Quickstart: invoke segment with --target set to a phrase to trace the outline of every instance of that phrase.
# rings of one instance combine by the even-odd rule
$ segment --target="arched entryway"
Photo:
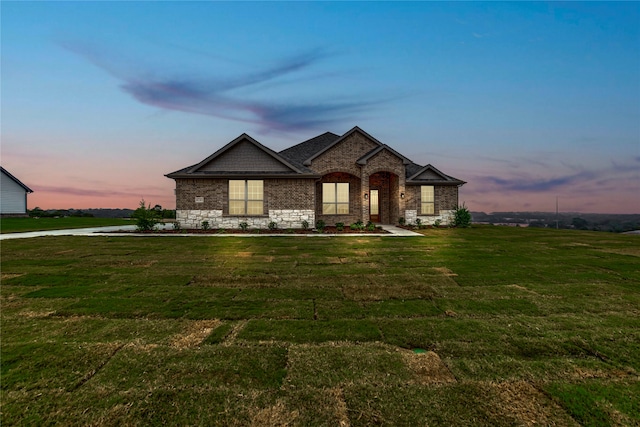
[[[369,220],[375,223],[392,224],[397,222],[399,213],[399,176],[393,173],[385,171],[380,171],[369,176]]]

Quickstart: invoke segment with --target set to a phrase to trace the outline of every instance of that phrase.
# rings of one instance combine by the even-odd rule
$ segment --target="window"
[[[322,215],[349,214],[349,183],[322,183]]]
[[[435,213],[434,190],[434,186],[421,186],[421,215],[434,215]]]
[[[229,215],[263,215],[263,203],[264,199],[263,180],[229,180]]]

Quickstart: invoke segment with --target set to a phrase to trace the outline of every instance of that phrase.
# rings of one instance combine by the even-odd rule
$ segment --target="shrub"
[[[318,220],[315,226],[318,231],[323,232],[326,225],[324,221],[322,220]]]
[[[277,228],[277,223],[274,221],[270,221],[272,222],[269,222],[268,226],[269,230],[276,230]]]
[[[363,222],[360,220],[350,225],[350,227],[353,231],[354,230],[362,231],[364,228]]]
[[[309,222],[307,220],[303,220],[301,224],[303,229],[306,230],[309,228]]]
[[[202,229],[205,230],[205,231],[210,229],[210,225],[208,221],[206,220],[204,221],[202,221],[201,226],[202,224]]]
[[[436,219],[434,222],[434,227],[440,227],[442,223],[442,220],[440,219]]]
[[[134,211],[131,217],[136,220],[136,226],[138,231],[149,231],[153,230],[158,222],[158,212],[150,207],[145,205],[145,201],[143,198],[140,202],[140,206]]]
[[[415,223],[417,227],[420,227],[422,224],[422,220],[420,218],[416,218],[416,222]]]
[[[343,231],[344,229],[344,223],[340,222],[336,223],[336,229],[339,231]]]
[[[467,228],[471,226],[471,215],[469,211],[463,202],[463,205],[458,207],[454,212],[454,218],[453,225],[456,227]]]
[[[404,226],[406,222],[405,218],[404,217],[400,217],[398,220],[399,225]]]
[[[173,229],[173,230],[178,231],[182,230],[181,229],[181,226],[179,222],[178,223],[177,221],[172,223]]]
[[[248,227],[248,223],[246,222],[243,222],[239,223],[239,228],[243,231],[247,231]]]
[[[375,224],[370,221],[369,220],[366,227],[367,231],[375,231]]]

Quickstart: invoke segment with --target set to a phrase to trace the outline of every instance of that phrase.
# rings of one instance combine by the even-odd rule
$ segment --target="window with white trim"
[[[349,183],[322,183],[322,215],[332,215],[349,214]]]
[[[264,186],[262,180],[229,180],[229,215],[263,215],[264,211]]]
[[[435,215],[435,205],[434,190],[434,186],[421,186],[421,215]]]

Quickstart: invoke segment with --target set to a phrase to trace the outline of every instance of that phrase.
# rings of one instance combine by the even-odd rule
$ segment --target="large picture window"
[[[435,213],[434,186],[421,186],[421,215],[434,215]]]
[[[264,193],[262,180],[229,180],[229,215],[263,215],[264,211]]]
[[[330,215],[349,214],[349,183],[322,183],[322,211],[323,215]]]

